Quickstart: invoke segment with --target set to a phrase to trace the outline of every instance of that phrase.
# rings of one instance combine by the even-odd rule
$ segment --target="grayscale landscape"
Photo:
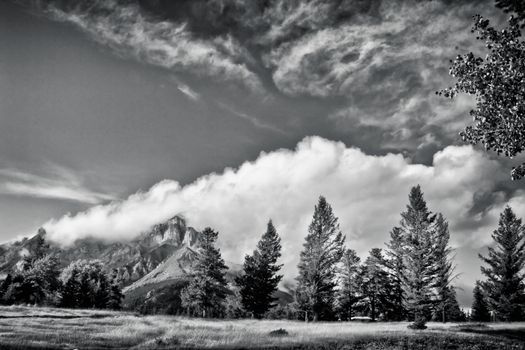
[[[0,1],[0,349],[349,349],[378,350],[425,349],[525,349],[525,39],[525,1],[517,0],[5,0]]]

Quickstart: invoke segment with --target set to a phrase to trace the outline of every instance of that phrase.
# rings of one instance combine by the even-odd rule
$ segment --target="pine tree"
[[[391,287],[387,272],[383,270],[384,262],[381,249],[373,247],[363,265],[361,282],[362,281],[361,289],[367,303],[367,309],[372,320],[375,321],[378,315],[387,313],[391,309],[390,291]]]
[[[495,312],[497,319],[504,321],[517,321],[522,319],[525,300],[523,279],[524,279],[523,271],[525,266],[525,229],[522,225],[522,220],[517,218],[511,208],[507,206],[500,216],[499,225],[498,229],[493,232],[492,237],[496,243],[496,247],[489,247],[488,258],[480,254],[479,256],[483,262],[487,263],[488,267],[481,267],[481,272],[487,277],[487,281],[483,283],[484,290],[491,310]]]
[[[433,287],[435,273],[433,247],[434,227],[435,216],[428,209],[421,190],[420,186],[412,187],[409,197],[409,204],[406,211],[401,214],[402,218],[400,226],[405,244],[403,260],[404,267],[402,277],[402,282],[405,300],[405,306],[407,310],[411,315],[414,321],[410,326],[411,328],[420,329],[426,328],[425,324],[431,313],[432,299],[434,298]]]
[[[391,285],[391,292],[392,310],[389,319],[393,321],[400,321],[406,318],[406,311],[404,305],[403,276],[404,262],[403,263],[405,245],[401,229],[398,227],[394,227],[390,234],[391,239],[387,246],[388,249],[386,253],[387,257],[385,260],[385,265],[390,275]]]
[[[221,256],[220,251],[215,245],[219,233],[214,231],[210,228],[206,228],[199,236],[200,253],[195,264],[195,275],[186,288],[181,293],[182,306],[195,314],[205,317],[220,316],[223,311],[223,303],[226,297],[226,289],[225,270],[228,269]]]
[[[342,268],[339,272],[340,278],[340,284],[339,289],[337,292],[337,308],[341,319],[345,320],[349,320],[353,317],[355,304],[363,298],[360,292],[361,281],[360,266],[360,259],[354,250],[350,249],[346,249],[341,260],[342,264]]]
[[[314,321],[321,319],[330,319],[334,317],[334,305],[336,281],[336,270],[344,251],[344,237],[339,228],[338,220],[334,215],[331,207],[327,202],[325,198],[321,196],[315,208],[313,218],[308,230],[309,234],[305,238],[304,248],[300,255],[298,283],[296,294],[297,300],[303,312],[311,314]]]
[[[95,283],[94,300],[94,306],[99,309],[106,309],[110,299],[111,285],[106,275],[100,275],[96,284]]]
[[[277,274],[282,265],[277,265],[277,261],[281,254],[281,248],[280,239],[271,220],[267,224],[267,230],[263,235],[252,255],[246,255],[244,265],[244,274],[236,279],[236,283],[239,285],[242,304],[245,310],[250,313],[256,318],[262,318],[267,311],[275,306],[274,301],[276,300],[273,295],[277,289],[277,285],[281,280],[283,276]]]
[[[118,310],[122,308],[121,303],[124,296],[123,295],[120,287],[118,283],[114,280],[113,279],[109,286],[108,297],[105,307],[112,310]]]
[[[490,322],[490,315],[489,308],[484,295],[483,292],[480,281],[476,281],[476,284],[473,291],[473,297],[474,297],[470,319],[471,321],[480,322]]]
[[[452,274],[453,274],[454,267],[451,261],[451,256],[452,250],[449,245],[450,233],[449,235],[448,224],[442,214],[438,214],[435,223],[435,239],[433,252],[434,254],[435,269],[436,276],[434,285],[436,289],[437,298],[436,303],[435,313],[440,313],[441,317],[439,319],[444,322],[451,318],[447,316],[447,311],[455,301],[455,293],[450,289],[450,285],[453,278]]]
[[[63,307],[70,308],[74,308],[79,307],[81,294],[82,292],[80,288],[80,284],[78,280],[79,271],[77,269],[73,269],[69,277],[65,282],[62,288],[62,292],[61,305]]]

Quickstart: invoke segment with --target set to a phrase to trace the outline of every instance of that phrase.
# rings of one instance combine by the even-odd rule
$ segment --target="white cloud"
[[[125,4],[113,0],[93,1],[89,6],[71,6],[65,11],[45,2],[40,2],[40,7],[47,10],[50,15],[57,20],[72,23],[89,34],[93,39],[102,44],[110,47],[118,53],[127,56],[132,56],[142,61],[176,71],[192,72],[197,75],[207,76],[221,80],[240,83],[255,91],[259,92],[263,89],[260,80],[248,67],[246,63],[252,59],[234,38],[228,35],[207,39],[196,38],[187,28],[186,24],[167,21],[158,20],[143,13],[136,4]]]
[[[226,169],[220,174],[213,173],[198,179],[192,184],[182,186],[176,181],[164,180],[147,191],[134,194],[124,201],[96,206],[84,212],[52,220],[45,224],[51,239],[60,244],[68,244],[79,238],[90,237],[106,240],[120,240],[129,239],[176,214],[183,214],[191,225],[199,229],[210,226],[220,231],[220,245],[227,260],[240,262],[244,254],[252,250],[263,231],[267,220],[272,217],[283,240],[283,262],[288,273],[293,273],[314,207],[319,195],[325,195],[340,220],[342,230],[347,235],[348,245],[363,254],[373,246],[383,247],[390,229],[399,222],[399,213],[404,210],[410,186],[421,184],[431,209],[442,212],[451,222],[453,242],[457,246],[466,242],[484,242],[486,237],[471,237],[474,233],[465,228],[454,232],[455,224],[469,222],[475,195],[486,192],[492,192],[497,181],[506,177],[496,162],[469,146],[450,146],[435,155],[432,167],[413,163],[400,155],[370,156],[355,148],[348,148],[344,144],[317,137],[307,137],[293,150],[282,149],[268,153],[262,153],[254,162],[246,162],[237,169]]]
[[[201,100],[199,99],[201,98],[200,94],[195,91],[187,85],[183,83],[179,82],[178,84],[177,82],[177,89],[189,98],[195,101]]]
[[[0,193],[12,195],[75,201],[90,204],[97,204],[105,201],[114,200],[115,196],[108,194],[96,192],[86,187],[80,177],[69,169],[52,164],[48,164],[46,168],[47,175],[37,175],[10,168],[0,169]]]
[[[267,63],[274,68],[273,79],[277,87],[285,93],[293,95],[307,94],[322,97],[338,95],[345,95],[365,89],[373,94],[380,90],[384,98],[389,94],[396,98],[412,85],[410,73],[400,76],[395,74],[396,70],[400,72],[415,72],[425,84],[436,83],[436,68],[443,67],[457,50],[456,46],[472,39],[470,33],[469,13],[477,10],[472,5],[454,6],[440,2],[421,2],[383,1],[378,7],[378,12],[373,17],[365,14],[337,26],[319,27],[313,26],[314,31],[274,48],[266,58]],[[298,6],[290,19],[298,18],[303,20],[325,10],[322,6]],[[281,33],[284,29],[274,26],[272,30]]]

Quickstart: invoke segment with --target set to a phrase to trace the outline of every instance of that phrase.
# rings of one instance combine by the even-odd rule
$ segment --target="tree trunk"
[[[375,301],[375,300],[374,296],[371,300],[371,315],[372,321],[375,321],[376,319]]]
[[[446,323],[446,317],[445,308],[443,305],[442,312],[442,322],[445,323]]]

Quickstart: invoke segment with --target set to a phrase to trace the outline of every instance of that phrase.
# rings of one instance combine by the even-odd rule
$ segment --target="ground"
[[[48,308],[12,306],[0,308],[0,349],[167,349],[190,348],[235,349],[253,348],[290,349],[365,349],[369,350],[406,349],[525,349],[525,323],[503,324],[448,324],[430,323],[426,331],[414,331],[406,329],[407,323],[346,323],[342,322],[326,323],[306,323],[297,321],[243,320],[207,320],[170,316],[144,316],[123,312],[111,312],[100,310],[73,310]]]

